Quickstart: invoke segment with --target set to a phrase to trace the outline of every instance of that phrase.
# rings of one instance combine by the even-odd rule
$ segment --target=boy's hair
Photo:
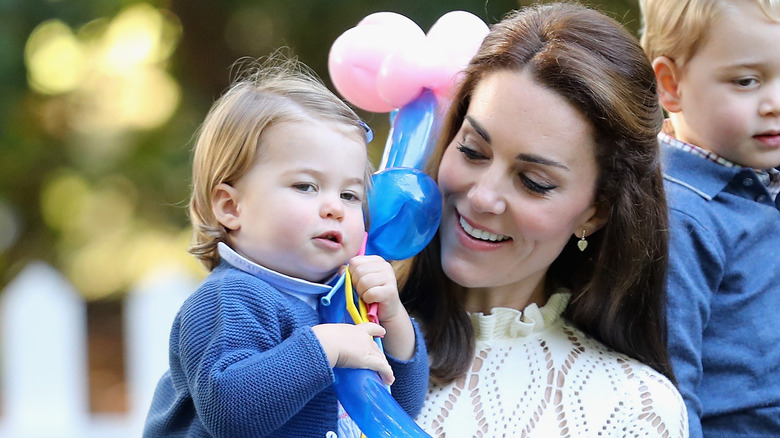
[[[253,60],[239,63],[239,75],[230,87],[212,106],[199,130],[193,156],[192,193],[189,206],[190,218],[193,228],[193,235],[189,252],[195,255],[210,271],[219,264],[217,242],[226,241],[227,231],[217,220],[212,210],[211,200],[214,188],[221,183],[233,184],[248,172],[262,154],[263,133],[276,122],[305,121],[309,118],[335,122],[354,127],[354,136],[366,142],[368,128],[351,108],[328,89],[309,68],[293,58],[276,53],[265,59]],[[370,162],[365,171],[366,184],[370,181],[372,170]]]
[[[660,56],[666,56],[672,59],[681,66],[686,64],[706,41],[708,36],[708,32],[714,22],[725,12],[724,4],[734,4],[734,0],[639,0],[642,19],[642,27],[640,31],[640,42],[650,60],[654,59]],[[770,20],[780,22],[780,0],[740,0],[755,2]]]

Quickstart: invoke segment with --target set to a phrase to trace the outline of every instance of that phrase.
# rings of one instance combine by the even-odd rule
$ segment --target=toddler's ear
[[[233,187],[225,183],[221,183],[214,188],[212,195],[212,210],[218,222],[230,230],[238,230],[240,226],[238,199],[238,191]]]
[[[652,64],[656,77],[660,101],[662,105],[668,112],[673,113],[680,112],[681,110],[679,86],[680,72],[678,67],[672,59],[665,56],[654,58]]]

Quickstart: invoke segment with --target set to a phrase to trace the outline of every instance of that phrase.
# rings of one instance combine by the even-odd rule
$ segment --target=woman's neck
[[[484,314],[489,314],[493,308],[500,307],[504,307],[519,310],[523,310],[530,304],[534,303],[541,307],[546,303],[548,297],[544,286],[546,281],[540,281],[535,284],[528,287],[516,284],[492,287],[476,288],[466,288],[464,298],[464,308],[469,312],[480,312]]]

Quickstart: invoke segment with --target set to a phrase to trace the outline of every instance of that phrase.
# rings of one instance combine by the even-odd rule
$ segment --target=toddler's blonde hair
[[[714,21],[720,18],[724,11],[723,4],[736,4],[734,0],[638,0],[642,17],[642,27],[640,31],[640,42],[650,60],[654,59],[660,56],[667,56],[673,60],[680,66],[684,66],[707,40],[708,32]],[[776,22],[780,22],[780,0],[736,0],[740,1],[752,1],[757,4],[768,18]],[[722,16],[727,19],[727,15]]]
[[[274,123],[303,120],[307,117],[340,123],[354,131],[354,136],[365,143],[367,127],[350,107],[327,88],[311,70],[296,59],[277,53],[264,59],[240,62],[238,78],[210,109],[198,133],[193,156],[192,193],[189,206],[193,235],[189,252],[195,255],[210,271],[219,264],[217,242],[226,241],[227,231],[217,220],[212,210],[212,197],[215,187],[222,183],[233,184],[249,171],[262,152],[262,133]],[[366,167],[365,178],[368,185],[372,171],[370,163]]]

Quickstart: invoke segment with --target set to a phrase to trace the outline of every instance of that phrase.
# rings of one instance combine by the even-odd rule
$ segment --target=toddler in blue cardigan
[[[671,227],[668,297],[669,350],[679,388],[688,408],[690,437],[780,437],[780,301],[780,49],[780,0],[640,0],[644,21],[642,43],[655,69],[661,102],[670,116],[660,137]]]
[[[295,60],[272,57],[265,62],[253,64],[212,107],[199,132],[193,160],[193,191],[189,208],[194,234],[191,250],[211,272],[185,303],[174,320],[170,336],[170,369],[159,381],[146,423],[144,437],[335,437],[358,433],[341,409],[331,385],[334,381],[333,367],[363,368],[377,371],[390,387],[395,398],[412,417],[420,411],[427,388],[428,370],[427,353],[419,331],[400,302],[392,266],[379,256],[357,256],[364,238],[364,201],[372,170],[365,145],[371,129],[307,69]],[[319,324],[315,300],[329,289],[341,267],[349,263],[355,290],[366,303],[376,303],[380,324]],[[383,335],[384,353],[372,338]]]

